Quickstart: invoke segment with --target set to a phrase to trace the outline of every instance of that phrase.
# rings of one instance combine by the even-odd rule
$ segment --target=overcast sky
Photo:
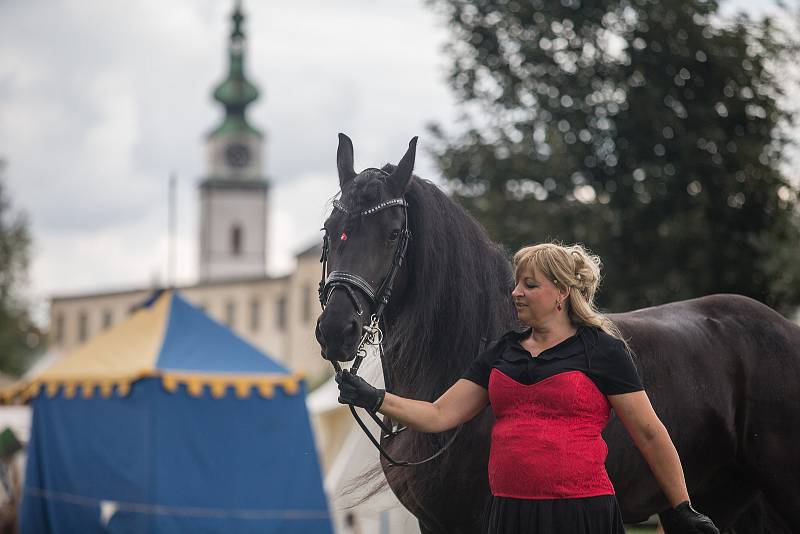
[[[5,182],[14,206],[29,214],[34,241],[29,293],[42,319],[48,296],[131,288],[166,280],[168,175],[174,171],[178,177],[178,283],[193,283],[197,272],[197,183],[205,174],[205,134],[219,123],[223,109],[210,98],[211,89],[227,74],[227,39],[233,1],[213,0],[0,0],[0,158],[6,159]],[[426,152],[426,124],[435,120],[451,128],[458,113],[443,76],[447,59],[441,51],[446,35],[441,19],[420,0],[245,0],[248,76],[261,90],[262,98],[249,108],[250,123],[266,132],[266,172],[273,185],[270,196],[268,270],[277,275],[292,268],[293,254],[317,240],[327,201],[338,189],[335,171],[336,132],[345,132],[354,140],[357,169],[399,160],[413,135],[421,135],[417,174],[435,181],[439,178]],[[731,5],[759,12],[759,0],[737,0]]]

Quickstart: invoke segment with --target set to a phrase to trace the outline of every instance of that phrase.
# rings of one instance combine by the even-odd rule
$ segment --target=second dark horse
[[[759,302],[737,295],[715,295],[610,316],[629,341],[651,402],[668,429],[682,459],[689,490],[697,507],[707,513],[724,532],[800,532],[800,328]],[[356,274],[377,290],[393,261],[398,233],[407,225],[412,235],[404,263],[393,285],[393,293],[385,314],[384,375],[398,395],[433,401],[459,378],[486,340],[516,326],[510,298],[512,279],[507,255],[491,241],[477,223],[434,185],[413,175],[416,138],[397,166],[354,172],[352,141],[341,134],[337,161],[341,190],[340,205],[325,222],[331,270]],[[492,415],[488,408],[465,426],[446,454],[423,466],[402,468],[383,464],[387,482],[402,502],[418,519],[423,533],[477,533],[489,491],[486,471]],[[604,434],[609,450],[607,464],[626,522],[639,522],[668,506],[647,466],[618,421],[612,418]],[[325,359],[350,361],[364,323],[374,305],[359,288],[332,292],[316,329]],[[432,455],[451,434],[430,435],[407,431],[383,445],[396,457],[414,461]],[[404,198],[409,207],[395,205],[366,215],[363,211],[395,198]]]

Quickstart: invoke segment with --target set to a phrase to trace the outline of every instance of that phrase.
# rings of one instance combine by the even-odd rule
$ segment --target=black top
[[[508,332],[479,356],[462,377],[488,389],[489,379],[492,368],[496,368],[519,383],[529,385],[563,372],[579,370],[587,375],[604,395],[614,395],[644,390],[643,385],[634,363],[623,342],[594,327],[580,326],[574,335],[532,357],[520,344],[521,340],[530,335],[530,329],[523,332]]]

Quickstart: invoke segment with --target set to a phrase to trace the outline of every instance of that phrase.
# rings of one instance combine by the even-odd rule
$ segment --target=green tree
[[[449,80],[465,111],[466,131],[454,136],[434,125],[439,163],[455,197],[477,216],[493,237],[511,248],[546,239],[583,242],[603,257],[606,277],[600,297],[601,306],[617,311],[719,292],[733,292],[752,296],[784,312],[800,303],[800,270],[797,192],[781,171],[788,127],[794,124],[794,112],[779,105],[784,90],[774,74],[799,47],[795,36],[779,29],[770,19],[754,21],[742,16],[721,23],[716,0],[560,0],[431,0],[447,17],[452,36],[447,49],[453,60]]]
[[[12,212],[11,202],[4,189],[3,174],[5,162],[0,159],[0,371],[18,376],[27,368],[34,353],[40,347],[41,333],[30,319],[27,306],[21,295],[21,290],[27,281],[27,271],[29,260],[29,249],[31,241],[26,218],[21,214]]]

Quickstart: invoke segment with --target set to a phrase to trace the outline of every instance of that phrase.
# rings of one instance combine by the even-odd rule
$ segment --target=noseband
[[[391,264],[378,289],[374,289],[370,283],[358,274],[338,271],[327,272],[330,243],[327,233],[323,236],[323,246],[321,259],[322,267],[322,275],[319,286],[319,297],[321,306],[324,310],[334,290],[341,289],[350,297],[359,316],[364,314],[355,294],[359,290],[375,308],[375,313],[371,315],[370,323],[363,327],[364,332],[356,349],[356,356],[349,372],[356,374],[366,354],[366,345],[372,345],[377,347],[384,373],[385,391],[392,389],[391,378],[383,354],[383,333],[381,326],[383,315],[391,297],[395,278],[404,261],[411,235],[408,225],[408,204],[404,197],[397,197],[356,213],[360,216],[369,216],[387,208],[399,206],[404,209],[404,219]],[[440,450],[424,460],[414,462],[394,460],[374,437],[358,415],[352,405],[348,405],[353,417],[373,444],[391,466],[415,466],[431,461],[443,453],[459,433],[461,426]],[[406,426],[394,426],[388,418],[384,421],[379,418],[376,413],[366,410],[383,431],[382,439],[392,439],[405,430]],[[333,200],[333,208],[349,215],[354,214],[338,200]],[[339,362],[330,360],[337,373],[341,369]],[[387,172],[377,169],[366,170],[376,170],[388,176]]]

